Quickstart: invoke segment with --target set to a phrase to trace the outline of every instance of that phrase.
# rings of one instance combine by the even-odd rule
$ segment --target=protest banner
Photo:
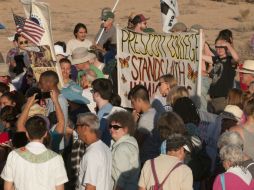
[[[137,84],[142,84],[146,86],[149,92],[150,96],[156,92],[158,88],[158,79],[163,75],[170,73],[174,75],[177,78],[179,85],[185,86],[189,91],[191,96],[195,96],[201,93],[197,91],[199,83],[198,82],[198,77],[201,76],[199,66],[201,63],[200,55],[201,39],[199,34],[195,33],[158,34],[156,33],[144,34],[138,33],[125,29],[118,28],[117,29],[117,47],[118,81],[118,93],[122,99],[122,106],[130,107],[130,102],[127,98],[128,92]]]
[[[31,66],[33,70],[34,75],[37,82],[39,82],[40,75],[44,72],[50,70],[56,71],[55,64],[55,63],[53,60],[51,52],[50,47],[46,45],[42,46],[38,46],[38,50],[36,51],[29,51],[29,57],[31,61]]]
[[[53,39],[51,23],[51,19],[49,6],[47,3],[43,2],[39,2],[35,0],[20,0],[23,5],[24,10],[27,17],[39,24],[45,31],[45,32],[42,37],[40,44],[41,45],[48,45],[50,48],[52,57],[55,62],[56,60],[56,56],[55,56]],[[58,73],[59,79],[61,86],[63,86],[63,82],[61,70],[60,66],[58,62],[57,61],[54,67],[56,67],[51,69],[54,70]]]
[[[36,81],[39,81],[40,76],[43,72],[51,70],[51,71],[55,71],[56,73],[56,71],[55,67],[36,67],[32,66],[32,67]]]

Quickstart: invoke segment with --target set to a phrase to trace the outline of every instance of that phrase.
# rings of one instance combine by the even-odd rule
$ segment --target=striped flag
[[[33,21],[22,17],[15,14],[13,14],[14,19],[16,26],[17,32],[19,33],[25,38],[33,43],[37,45],[39,45],[42,37],[45,31],[43,28]]]
[[[163,32],[168,33],[170,32],[170,30],[177,21],[177,18],[175,17],[179,16],[179,13],[177,0],[161,0],[160,3],[162,18]]]

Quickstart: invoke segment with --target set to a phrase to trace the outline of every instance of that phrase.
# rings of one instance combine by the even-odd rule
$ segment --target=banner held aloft
[[[198,94],[197,90],[198,80],[198,72],[200,56],[199,47],[200,35],[195,33],[158,34],[157,33],[149,34],[143,34],[124,29],[117,28],[117,48],[118,56],[117,54],[118,68],[118,93],[122,99],[122,106],[130,107],[130,103],[127,97],[129,91],[137,84],[142,84],[146,86],[150,94],[151,95],[157,91],[158,87],[158,79],[163,75],[170,73],[174,75],[177,78],[179,85],[186,86],[192,96],[196,96]]]

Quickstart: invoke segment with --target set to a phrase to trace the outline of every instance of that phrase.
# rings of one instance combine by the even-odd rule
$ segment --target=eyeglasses
[[[26,41],[21,41],[20,40],[19,45],[28,44],[28,43],[27,39]]]
[[[112,128],[116,130],[117,130],[124,127],[117,125],[109,125],[109,129],[113,129]]]

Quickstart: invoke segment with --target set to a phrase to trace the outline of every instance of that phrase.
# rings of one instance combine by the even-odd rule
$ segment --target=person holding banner
[[[78,23],[75,27],[73,33],[75,37],[75,39],[71,39],[67,44],[67,53],[68,55],[72,55],[72,53],[76,48],[80,47],[91,48],[89,47],[93,44],[92,43],[90,40],[86,39],[87,32],[87,28],[85,24],[81,23]]]
[[[104,56],[104,63],[107,64],[110,60],[115,59],[116,51],[116,28],[114,25],[114,21],[115,15],[113,12],[109,11],[104,11],[104,12],[101,17],[102,24],[100,29],[96,36],[96,44],[95,44],[91,47],[94,49],[96,49],[102,52]],[[100,35],[102,31],[102,35],[100,37]]]
[[[136,32],[141,33],[145,32],[144,31],[147,27],[147,23],[146,21],[150,19],[148,18],[146,18],[143,14],[139,14],[137,15],[132,19],[131,23],[133,24],[133,28],[132,29]]]

